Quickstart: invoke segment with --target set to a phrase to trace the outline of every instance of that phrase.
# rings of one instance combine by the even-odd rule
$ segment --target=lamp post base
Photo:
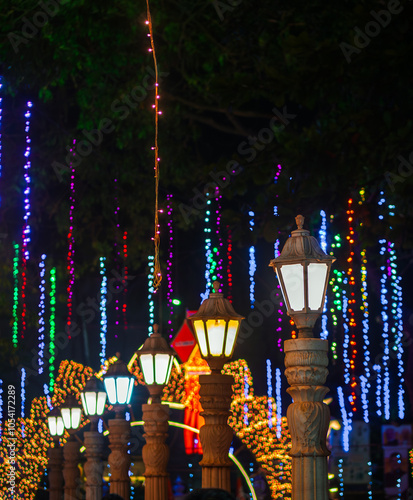
[[[287,391],[293,399],[293,403],[288,407],[287,414],[288,425],[291,433],[292,443],[290,454],[292,458],[292,500],[328,500],[328,487],[327,458],[330,453],[326,446],[326,440],[330,417],[329,407],[322,402],[329,389],[323,385],[328,374],[328,342],[324,340],[311,338],[301,338],[285,341],[284,346],[285,354],[285,374],[291,387]]]
[[[200,438],[203,451],[203,458],[200,463],[202,467],[202,488],[218,488],[231,492],[230,477],[230,468],[232,463],[228,456],[229,450],[233,437],[233,432],[227,423],[230,412],[233,378],[231,375],[225,375],[213,372],[211,375],[199,375],[200,389],[200,401],[203,411],[201,414],[205,419],[205,423],[200,430]]]

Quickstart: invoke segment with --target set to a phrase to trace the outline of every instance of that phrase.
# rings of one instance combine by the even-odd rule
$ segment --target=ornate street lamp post
[[[141,349],[137,352],[145,383],[150,393],[148,404],[142,404],[144,427],[146,444],[144,446],[142,452],[143,461],[145,466],[145,500],[168,500],[168,478],[167,467],[169,456],[169,448],[165,442],[167,437],[169,410],[168,406],[161,404],[161,397],[163,389],[169,381],[175,353],[168,345],[166,341],[158,331],[158,325],[154,325],[154,333],[148,337]]]
[[[62,417],[58,408],[54,408],[49,412],[47,417],[48,423],[49,431],[53,439],[53,447],[50,447],[48,451],[49,485],[49,496],[50,500],[62,500],[63,482],[62,468],[63,460],[63,452],[61,447],[59,444],[59,437],[63,435],[64,431],[64,426]]]
[[[203,458],[200,464],[202,468],[202,488],[220,488],[230,492],[230,471],[231,461],[228,456],[233,434],[232,430],[227,423],[231,401],[233,376],[220,374],[224,364],[231,359],[235,346],[241,322],[243,318],[235,312],[230,302],[218,292],[220,284],[215,281],[214,286],[215,292],[210,294],[208,298],[202,303],[197,313],[190,317],[195,331],[197,343],[203,358],[207,361],[212,373],[208,375],[199,375],[200,389],[200,402],[203,409],[202,415],[206,423],[200,428],[200,437],[203,450]]]
[[[329,407],[322,402],[329,389],[324,386],[328,373],[328,341],[313,338],[313,327],[322,310],[324,304],[330,268],[335,259],[325,254],[314,237],[310,236],[309,231],[303,229],[304,217],[298,214],[296,221],[298,227],[287,241],[280,255],[269,263],[277,273],[288,312],[298,328],[298,338],[284,341],[286,376],[291,387],[286,391],[294,398],[287,411],[287,419],[292,438],[292,446],[290,454],[292,458],[292,500],[328,500],[328,490],[327,457],[330,453],[326,446],[326,439],[330,418]]]
[[[91,422],[90,430],[84,433],[84,444],[86,448],[86,462],[84,467],[86,480],[86,500],[101,500],[102,496],[102,486],[103,466],[102,455],[104,444],[104,439],[102,434],[97,431],[97,424],[99,419],[104,413],[107,396],[103,382],[93,375],[87,382],[81,394],[81,399],[84,412]]]
[[[130,422],[124,418],[124,412],[131,399],[135,380],[129,371],[127,365],[120,358],[120,354],[116,353],[117,361],[110,366],[104,376],[104,383],[110,404],[114,406],[115,412],[115,418],[108,421],[109,431],[109,446],[111,450],[108,459],[110,470],[110,493],[117,494],[126,499],[130,497],[130,483],[129,470],[131,462],[130,454],[128,453],[130,437]]]
[[[80,444],[74,435],[80,424],[82,411],[78,403],[76,398],[73,394],[69,394],[66,399],[60,410],[64,425],[68,431],[70,436],[63,448],[64,462],[63,472],[64,480],[64,500],[74,500],[79,497],[79,490],[81,482],[78,464],[80,459]]]

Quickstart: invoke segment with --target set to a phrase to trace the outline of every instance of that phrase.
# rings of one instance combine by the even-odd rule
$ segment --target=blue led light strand
[[[339,386],[337,389],[338,398],[342,419],[343,424],[342,441],[343,450],[348,453],[350,441],[349,439],[352,428],[352,412],[347,412],[346,408],[345,403],[344,395],[342,387]]]
[[[100,274],[101,278],[100,295],[100,343],[101,347],[100,356],[100,361],[101,365],[104,365],[106,358],[107,334],[107,280],[105,263],[106,259],[105,257],[100,257]]]
[[[339,496],[342,497],[344,496],[344,468],[343,466],[344,460],[343,458],[339,458],[338,463],[338,468],[339,488]]]
[[[383,352],[382,363],[384,375],[383,378],[383,384],[382,391],[384,416],[385,420],[390,420],[390,389],[389,356],[390,352],[389,341],[389,326],[388,305],[388,301],[387,297],[388,293],[387,285],[388,275],[386,266],[381,266],[382,275],[381,280],[380,299],[382,307],[381,313],[382,323]],[[387,242],[384,238],[379,241],[381,245],[380,254],[385,256],[386,250]]]
[[[276,434],[278,439],[281,439],[281,432],[282,428],[281,424],[282,420],[282,409],[281,386],[281,370],[278,368],[276,368],[275,376],[276,380],[276,401],[277,421]]]
[[[321,224],[319,231],[319,235],[320,245],[323,251],[327,254],[327,219],[325,211],[321,209],[320,215],[322,219]],[[320,339],[327,340],[329,333],[327,329],[327,310],[328,298],[326,293],[325,299],[321,321],[321,326],[322,332],[321,330]]]
[[[45,266],[46,256],[47,255],[43,254],[39,263],[40,284],[39,287],[40,296],[38,310],[38,373],[40,374],[44,373],[45,335],[45,297],[46,283],[45,274],[46,270]]]

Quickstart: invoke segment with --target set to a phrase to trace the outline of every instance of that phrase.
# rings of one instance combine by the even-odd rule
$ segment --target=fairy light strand
[[[49,329],[50,330],[49,337],[49,391],[53,393],[55,379],[54,374],[54,365],[56,353],[55,346],[56,320],[56,268],[54,267],[50,269],[50,306]]]
[[[0,379],[0,444],[2,441],[3,423],[3,381],[4,380]]]
[[[254,309],[255,297],[255,279],[256,265],[255,250],[255,246],[253,245],[249,247],[249,278],[250,284],[249,289],[250,305],[251,309]],[[250,209],[249,214],[249,228],[251,232],[254,230],[255,221],[254,219],[255,213]]]
[[[19,255],[20,255],[18,242],[13,244],[15,254],[13,260],[13,304],[12,315],[13,319],[12,332],[12,342],[14,347],[17,347],[18,343],[19,321],[18,314],[19,292]]]
[[[46,255],[42,253],[41,259],[39,263],[39,269],[40,281],[39,290],[40,296],[38,310],[38,373],[40,374],[44,373],[45,337],[45,299],[46,281],[45,277],[46,269],[45,263],[46,259]]]
[[[215,212],[216,214],[216,228],[215,230],[217,246],[216,251],[217,266],[216,269],[216,276],[220,284],[222,285],[223,281],[223,244],[221,232],[221,212],[222,208],[221,205],[222,193],[221,195],[218,188],[216,194],[216,203],[217,207]],[[219,291],[222,292],[222,290],[220,287]]]
[[[278,324],[276,328],[277,336],[277,346],[280,352],[283,352],[282,337],[282,324],[284,312],[283,311],[283,299],[279,282],[277,281],[277,288],[276,297],[279,304],[277,311],[277,322]],[[274,243],[274,257],[277,258],[280,254],[280,241],[277,237]],[[274,184],[277,185],[282,169],[281,164],[277,164],[277,170],[274,177]],[[274,204],[273,211],[273,215],[278,218],[278,206]],[[278,198],[278,194],[275,194],[276,198]]]
[[[149,0],[146,0],[147,10],[147,17],[146,24],[149,30],[149,35],[151,47],[148,51],[152,52],[155,74],[155,97],[153,107],[155,111],[155,127],[154,156],[155,197],[155,210],[154,231],[154,235],[153,239],[154,243],[154,265],[153,284],[154,292],[158,289],[161,283],[162,279],[159,254],[160,239],[159,212],[159,164],[158,129],[159,115],[163,114],[159,109],[159,94],[158,71],[156,54],[154,42],[152,21],[149,4]]]
[[[277,418],[277,422],[276,435],[278,439],[281,439],[282,423],[282,409],[281,386],[281,372],[280,368],[276,368],[275,374],[276,386],[276,404]]]
[[[153,332],[153,326],[155,321],[154,318],[154,298],[153,296],[155,292],[154,285],[154,269],[155,265],[154,260],[154,256],[148,256],[148,265],[149,269],[148,278],[148,291],[149,313],[149,325],[148,329],[149,335]]]
[[[227,224],[227,272],[228,288],[227,299],[232,303],[233,298],[232,293],[233,282],[232,267],[232,233],[230,228]]]
[[[273,426],[273,394],[272,377],[272,373],[271,360],[267,358],[266,362],[267,374],[267,387],[268,409],[268,427],[271,429]]]
[[[106,309],[107,305],[107,283],[106,268],[105,264],[106,258],[104,257],[100,257],[100,274],[101,278],[100,295],[100,343],[101,347],[100,356],[100,364],[103,366],[106,359],[107,333],[107,313]]]
[[[70,192],[69,201],[70,205],[69,212],[69,221],[68,244],[67,265],[67,269],[69,276],[69,281],[67,287],[67,321],[66,323],[67,327],[68,339],[71,339],[70,331],[71,332],[73,308],[73,289],[75,280],[74,257],[75,252],[74,245],[75,244],[73,216],[75,205],[75,169],[74,162],[71,162],[70,166],[71,170],[70,183]],[[73,140],[72,147],[70,150],[72,157],[76,156],[75,149],[76,140]]]
[[[27,262],[30,257],[29,244],[31,240],[31,227],[29,222],[31,213],[30,197],[31,191],[31,179],[30,175],[31,165],[30,157],[31,153],[30,123],[32,103],[33,102],[29,101],[26,104],[27,107],[24,116],[26,120],[25,123],[25,139],[26,145],[24,155],[25,159],[26,159],[24,167],[24,179],[25,183],[24,194],[24,211],[22,237],[22,266],[21,273],[22,277],[21,292],[21,302],[22,306],[21,314],[22,318],[21,323],[21,339],[24,339],[27,328],[27,322],[26,318],[27,312],[26,296],[27,278]]]
[[[327,244],[327,219],[325,211],[321,209],[320,214],[322,219],[321,224],[319,231],[319,235],[320,245],[322,249],[326,254],[328,253]],[[327,320],[328,316],[327,314],[328,298],[326,293],[323,309],[321,320],[321,326],[322,332],[321,330],[320,338],[327,341],[329,333],[327,327]]]
[[[172,272],[173,256],[174,244],[173,221],[172,194],[167,194],[167,223],[169,239],[168,245],[167,260],[166,262],[167,266],[166,274],[167,272],[167,305],[169,312],[168,317],[168,321],[169,339],[172,339],[174,331],[173,324],[174,305],[173,302],[173,287]]]
[[[114,178],[114,201],[115,207],[114,211],[115,221],[115,227],[114,250],[114,262],[116,271],[119,273],[121,272],[121,254],[118,240],[120,227],[119,220],[119,211],[120,209],[118,199],[118,182],[117,178]],[[115,310],[115,321],[114,336],[117,340],[119,336],[120,320],[121,317],[120,300],[119,294],[120,290],[121,284],[117,279],[115,287],[115,298],[114,302]]]
[[[0,180],[2,176],[2,123],[3,103],[3,98],[0,94]],[[0,91],[2,91],[3,84],[2,81],[2,76],[0,76]],[[0,194],[0,207],[2,203],[1,193]]]
[[[363,358],[364,374],[360,377],[361,385],[361,399],[363,411],[363,418],[365,423],[369,423],[369,390],[371,386],[369,381],[371,376],[370,368],[371,360],[369,345],[370,347],[369,332],[369,307],[368,300],[367,277],[367,266],[366,250],[364,249],[360,252],[361,260],[361,286],[362,304],[360,308],[363,315],[362,323],[363,343],[363,348],[364,360]]]
[[[122,282],[123,288],[123,296],[122,313],[124,330],[126,335],[128,326],[127,319],[127,296],[128,288],[127,290],[128,274],[128,268],[127,264],[128,252],[128,247],[127,242],[128,234],[126,229],[123,234],[123,271],[124,269]]]

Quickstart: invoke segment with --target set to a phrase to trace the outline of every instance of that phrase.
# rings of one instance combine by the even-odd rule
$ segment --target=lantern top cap
[[[94,375],[87,380],[87,381],[82,391],[83,393],[88,392],[105,392],[104,384],[103,383],[99,378]]]
[[[288,238],[279,256],[271,261],[269,266],[276,268],[278,264],[301,262],[305,260],[310,262],[331,263],[337,260],[332,256],[326,254],[321,248],[317,239],[310,235],[309,231],[303,228],[305,218],[301,215],[297,215],[295,219],[297,224],[298,229],[292,231],[291,238]]]
[[[47,415],[47,417],[60,417],[61,415],[59,407],[55,406],[52,410],[51,409]]]
[[[221,285],[216,280],[213,285],[214,289],[214,292],[210,293],[208,298],[203,301],[197,313],[194,314],[190,317],[191,321],[197,320],[201,320],[205,321],[209,319],[213,319],[236,320],[240,321],[245,318],[237,313],[228,299],[224,298],[223,293],[219,293],[218,291]]]
[[[78,401],[76,397],[73,393],[69,393],[66,398],[64,403],[62,405],[61,403],[61,408],[68,408],[72,409],[73,408],[80,408],[79,402]]]
[[[104,376],[105,378],[110,377],[117,377],[119,376],[132,377],[134,376],[130,373],[126,364],[120,357],[120,353],[118,351],[116,354],[117,359],[113,364],[109,366],[107,371],[105,375]]]
[[[167,342],[162,336],[159,332],[159,325],[154,324],[154,331],[145,341],[141,349],[136,352],[140,356],[143,354],[164,354],[175,355],[175,351],[169,346]]]

